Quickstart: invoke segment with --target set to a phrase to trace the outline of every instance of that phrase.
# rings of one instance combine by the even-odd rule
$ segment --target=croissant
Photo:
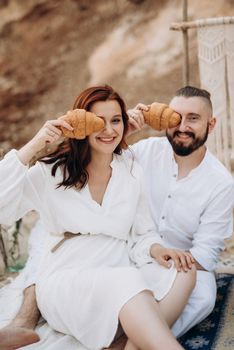
[[[181,120],[181,115],[176,112],[165,104],[154,102],[148,107],[150,107],[148,111],[143,111],[144,119],[145,117],[145,122],[154,129],[160,131],[169,128],[175,127],[179,124]]]
[[[66,115],[59,118],[60,119],[64,120],[70,124],[74,129],[75,130],[71,131],[63,127],[61,127],[62,132],[63,136],[70,138],[80,139],[84,139],[87,135],[88,136],[94,132],[98,132],[104,128],[104,122],[101,118],[96,116],[94,113],[88,112],[86,110],[82,109],[74,109],[76,110],[69,111]]]

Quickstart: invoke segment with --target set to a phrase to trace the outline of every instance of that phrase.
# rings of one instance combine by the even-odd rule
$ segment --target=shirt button
[[[165,218],[165,216],[162,216],[161,219],[164,220]]]
[[[172,176],[175,178],[178,176],[175,174]]]
[[[168,198],[171,198],[171,195],[169,193]]]
[[[160,235],[160,238],[163,238],[163,235]]]

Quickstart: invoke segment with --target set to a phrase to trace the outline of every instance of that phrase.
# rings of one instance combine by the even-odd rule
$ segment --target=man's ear
[[[217,121],[216,117],[212,117],[209,121],[209,130],[208,128],[209,132],[210,134],[213,130],[216,124],[216,120]]]

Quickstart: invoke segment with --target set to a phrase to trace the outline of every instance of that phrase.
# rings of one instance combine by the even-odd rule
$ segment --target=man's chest
[[[156,225],[159,230],[166,230],[169,226],[172,230],[183,231],[193,234],[201,223],[202,217],[207,207],[212,194],[212,189],[210,188],[199,179],[188,177],[181,180],[177,181],[176,174],[171,171],[166,172],[163,174],[159,170],[161,169],[156,169],[149,174],[148,173],[147,186],[147,195],[149,202],[152,216]]]

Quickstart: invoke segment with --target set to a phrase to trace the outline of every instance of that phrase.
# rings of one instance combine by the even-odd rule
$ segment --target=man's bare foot
[[[39,341],[40,339],[37,333],[33,330],[21,327],[16,327],[8,326],[6,327],[1,329],[0,332],[0,350],[13,350]]]

